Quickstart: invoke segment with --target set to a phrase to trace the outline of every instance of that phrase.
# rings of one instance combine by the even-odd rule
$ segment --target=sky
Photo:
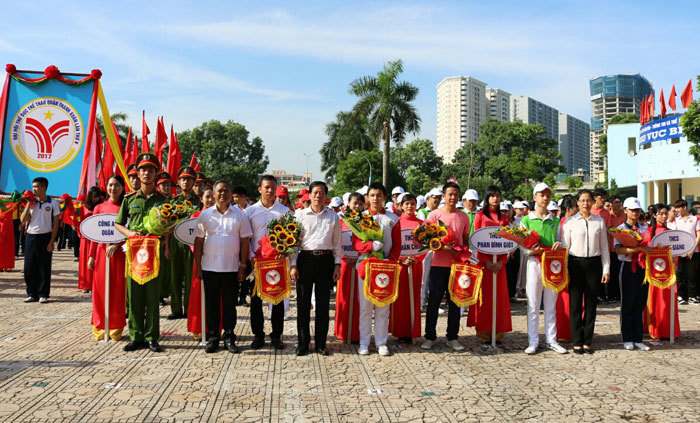
[[[166,1],[75,2],[61,1],[3,2],[0,35],[0,64],[11,63],[24,70],[40,70],[55,64],[62,72],[87,73],[96,67],[103,72],[102,83],[111,113],[125,111],[136,131],[140,132],[141,110],[145,111],[153,135],[157,116],[161,116],[179,132],[213,119],[243,123],[253,136],[262,137],[271,162],[267,170],[284,170],[299,174],[308,170],[321,179],[319,150],[326,139],[324,128],[339,111],[351,109],[357,99],[348,93],[348,84],[358,77],[376,74],[388,60],[403,59],[405,70],[401,77],[421,89],[415,103],[422,121],[420,133],[408,137],[436,139],[436,86],[445,76],[468,75],[514,94],[529,96],[583,120],[590,122],[589,79],[600,75],[638,72],[667,94],[674,83],[679,94],[689,79],[700,73],[700,33],[696,24],[700,2],[680,0],[670,5],[653,1],[436,1],[432,2],[322,1],[291,2],[287,1]]]

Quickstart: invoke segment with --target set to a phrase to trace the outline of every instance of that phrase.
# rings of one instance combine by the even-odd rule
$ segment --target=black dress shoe
[[[264,337],[260,337],[256,336],[250,345],[252,349],[256,349],[256,350],[261,348],[265,345],[265,341]]]
[[[583,348],[574,348],[573,351],[575,354],[579,354],[580,355],[584,354],[584,352]]]
[[[271,341],[271,345],[276,349],[280,350],[285,348],[285,347],[284,343],[279,339],[281,338],[272,338]]]
[[[141,341],[133,341],[128,343],[128,344],[124,346],[123,351],[128,352],[134,351],[143,348],[145,345],[145,343]]]
[[[183,314],[171,314],[167,316],[168,321],[169,320],[173,320],[185,318]]]
[[[583,351],[587,354],[592,354],[596,351],[594,349],[590,348],[583,348]]]
[[[297,347],[295,351],[297,356],[305,356],[308,352],[308,348],[302,347]]]
[[[216,343],[212,342],[208,342],[210,343],[207,343],[205,350],[206,353],[212,353],[216,352],[219,348],[219,346],[218,342]]]
[[[163,352],[164,350],[159,344],[157,341],[148,341],[148,348],[153,352]]]
[[[224,345],[227,350],[231,353],[238,354],[236,353],[240,353],[240,351],[236,344],[233,342],[224,341]]]
[[[317,353],[323,356],[329,356],[330,354],[326,348],[317,348],[315,349],[316,353]]]

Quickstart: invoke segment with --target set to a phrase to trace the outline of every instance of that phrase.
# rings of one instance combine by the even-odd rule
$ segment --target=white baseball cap
[[[367,195],[368,191],[368,186],[364,186],[357,191],[357,192],[363,195]]]
[[[330,207],[341,207],[343,204],[343,200],[339,197],[333,197],[330,202]]]
[[[640,201],[635,197],[628,197],[628,198],[624,200],[623,207],[626,209],[634,210],[637,209],[642,209],[642,207]]]
[[[428,197],[435,196],[442,197],[443,193],[441,189],[437,188],[433,188],[426,194],[426,198]]]
[[[553,201],[550,201],[549,205],[547,206],[547,210],[552,211],[554,211],[559,210],[559,206],[558,206],[557,202]]]
[[[523,200],[522,203],[525,207],[529,208],[530,206],[529,202],[525,200]]]
[[[351,194],[352,193],[347,192],[345,193],[344,193],[342,198],[343,202],[343,204],[347,204],[349,202],[349,198]]]
[[[525,204],[521,201],[517,201],[513,204],[513,208],[516,209],[524,209],[526,208]]]
[[[391,193],[392,195],[392,196],[397,194],[401,194],[405,193],[405,191],[402,187],[398,186],[396,187],[394,187]]]
[[[399,195],[397,198],[397,203],[401,204],[405,195],[409,193],[405,192],[400,194]]]
[[[385,208],[388,209],[392,209],[394,207],[394,203],[392,202],[388,202],[385,204]]]
[[[464,194],[462,198],[462,200],[479,200],[479,197],[477,191],[473,189],[468,189]]]
[[[504,203],[509,206],[509,208],[513,206],[513,203],[509,200],[504,200]]]
[[[417,208],[421,208],[425,203],[425,197],[422,195],[420,195],[416,197],[417,203]]]
[[[461,202],[457,202],[456,207],[456,208],[461,209],[463,209],[463,204]]]
[[[507,203],[505,202],[501,202],[500,205],[500,210],[503,211],[508,211],[509,209],[509,207]]]
[[[546,183],[542,182],[541,182],[537,184],[536,185],[533,190],[533,196],[540,192],[547,190],[549,190],[551,194],[552,190]]]

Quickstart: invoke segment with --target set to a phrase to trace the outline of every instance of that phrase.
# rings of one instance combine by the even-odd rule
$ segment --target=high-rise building
[[[491,117],[503,122],[509,121],[510,117],[510,108],[511,94],[503,90],[495,88],[486,88],[487,112],[487,117]]]
[[[510,103],[510,121],[520,120],[524,123],[529,124],[534,124],[539,123],[543,125],[545,129],[547,138],[558,140],[559,136],[559,114],[558,110],[541,102],[525,96],[512,95]]]
[[[486,119],[487,110],[486,106],[485,83],[468,76],[456,76],[443,79],[437,86],[437,153],[447,163],[451,162],[455,153],[460,147],[469,142],[476,142],[479,137],[479,127]]]
[[[590,129],[590,172],[592,179],[605,170],[605,157],[601,156],[599,140],[600,136],[606,133],[608,120],[615,115],[633,113],[639,117],[641,100],[653,91],[651,83],[644,77],[639,74],[619,74],[598,77],[590,79],[590,97],[592,108],[592,115]]]
[[[590,165],[589,161],[590,147],[589,149],[590,135],[590,127],[588,123],[567,114],[558,113],[558,123],[559,133],[558,137],[559,145],[559,151],[562,156],[562,160],[561,164],[566,168],[568,174],[577,174],[581,173],[588,175]]]

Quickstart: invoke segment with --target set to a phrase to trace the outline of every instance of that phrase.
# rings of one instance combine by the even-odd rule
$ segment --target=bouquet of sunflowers
[[[143,219],[140,225],[135,230],[138,232],[145,232],[152,235],[160,236],[166,234],[180,222],[189,218],[194,213],[198,211],[197,207],[187,200],[179,201],[169,200],[151,208],[148,213]]]
[[[358,211],[353,211],[344,215],[343,220],[350,229],[354,235],[358,237],[362,242],[383,241],[383,232],[380,226],[372,217],[370,213],[362,213]],[[383,251],[374,251],[369,255],[380,259],[384,259]]]
[[[299,246],[300,242],[299,237],[301,229],[293,214],[288,212],[280,218],[269,222],[268,227],[268,236],[267,238],[271,247],[279,254],[286,253],[293,253],[295,247]]]
[[[451,241],[450,231],[442,221],[438,221],[438,223],[432,223],[424,222],[417,226],[413,231],[413,237],[414,241],[422,246],[421,251],[429,249],[432,251],[439,251],[447,243]]]
[[[617,240],[625,247],[632,248],[637,247],[642,240],[642,237],[636,231],[625,229],[620,229],[613,226],[608,227],[608,232],[611,236]]]
[[[509,240],[513,241],[519,245],[529,250],[539,243],[540,235],[536,232],[528,229],[509,226],[501,226],[496,231],[491,233],[492,235],[496,235]]]

